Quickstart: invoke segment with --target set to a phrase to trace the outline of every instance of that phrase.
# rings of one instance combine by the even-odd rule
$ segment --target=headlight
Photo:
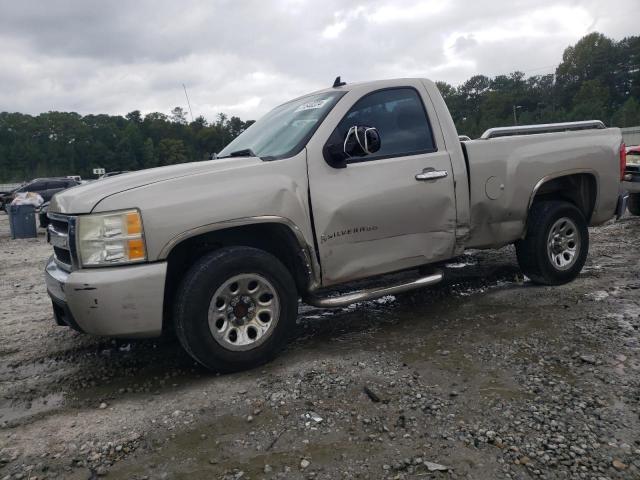
[[[82,266],[104,266],[146,261],[146,253],[141,216],[137,210],[126,211],[103,214],[95,214],[78,217],[78,249],[80,260]]]

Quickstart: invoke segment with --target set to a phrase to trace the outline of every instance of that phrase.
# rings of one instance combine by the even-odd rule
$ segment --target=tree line
[[[172,110],[170,115],[154,112],[143,116],[137,109],[124,116],[114,116],[102,114],[82,116],[73,112],[49,112],[34,116],[18,113],[0,112],[0,181],[20,181],[36,177],[78,175],[84,178],[95,178],[91,171],[95,168],[104,168],[108,171],[128,171],[205,159],[222,148],[254,122],[221,114],[210,124],[202,115],[187,123],[185,111],[179,106]]]
[[[34,116],[18,113],[0,112],[0,181],[21,181],[36,177],[72,174],[92,178],[92,168],[102,167],[109,171],[140,169],[204,159],[217,152],[254,122],[220,114],[211,123],[201,116],[188,123],[184,109],[176,106],[169,115],[157,112],[143,115],[137,109],[124,116],[98,114],[82,116],[73,112],[49,112]],[[564,51],[562,61],[553,74],[528,76],[519,71],[493,77],[477,75],[456,87],[441,81],[437,84],[450,110],[459,133],[475,138],[488,128],[498,126],[592,119],[602,119],[607,125],[620,127],[640,125],[640,36],[632,36],[616,41],[598,33],[591,33]]]
[[[450,110],[459,133],[475,138],[491,127],[513,125],[599,119],[609,126],[623,127],[640,125],[640,36],[631,36],[617,42],[597,32],[585,36],[574,45],[565,49],[561,63],[552,74],[528,76],[518,71],[509,74],[492,77],[477,74],[456,88],[442,81],[437,84]]]

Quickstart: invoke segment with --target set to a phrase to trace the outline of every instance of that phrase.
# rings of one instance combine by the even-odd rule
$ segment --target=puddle
[[[343,461],[342,455],[349,454],[350,462],[355,457],[365,457],[360,444],[346,441],[338,443],[314,443],[301,448],[293,448],[288,451],[253,452],[244,450],[239,454],[233,454],[231,450],[207,441],[194,442],[192,438],[198,438],[197,434],[191,434],[189,438],[176,438],[171,445],[163,449],[162,455],[150,459],[154,467],[132,464],[122,464],[110,473],[117,478],[138,478],[152,474],[152,478],[163,478],[164,472],[172,472],[168,478],[191,480],[207,480],[215,478],[272,478],[273,473],[285,474],[284,478],[302,478],[299,465],[302,458],[310,458],[310,470],[322,464],[336,465]],[[185,445],[197,445],[197,449],[185,448]],[[383,450],[383,446],[373,446],[379,451]],[[265,476],[265,467],[269,469],[269,474]],[[166,462],[166,458],[175,459],[171,462]]]
[[[475,265],[475,263],[473,262],[462,262],[458,263],[449,263],[445,264],[445,267],[448,268],[458,269],[467,267]]]

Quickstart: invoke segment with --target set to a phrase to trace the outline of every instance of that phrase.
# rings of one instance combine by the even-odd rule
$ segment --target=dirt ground
[[[50,251],[43,234],[32,240],[10,240],[6,215],[0,213],[0,479],[91,478],[95,477],[144,479],[379,478],[590,478],[597,479],[640,478],[640,255],[637,247],[640,236],[640,217],[630,217],[591,230],[591,251],[584,272],[571,284],[555,288],[534,286],[520,275],[512,247],[490,252],[473,252],[450,262],[442,285],[416,293],[366,302],[334,312],[302,307],[294,342],[277,360],[257,370],[216,377],[194,364],[174,340],[123,341],[88,337],[55,325],[41,274]]]

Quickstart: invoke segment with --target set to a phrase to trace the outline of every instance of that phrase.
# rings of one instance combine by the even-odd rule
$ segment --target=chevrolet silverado
[[[308,304],[329,308],[436,284],[444,276],[438,265],[470,248],[485,249],[515,244],[519,266],[534,283],[557,286],[575,279],[584,265],[589,245],[588,226],[602,224],[626,208],[620,177],[624,171],[624,147],[619,129],[606,127],[599,121],[493,128],[474,140],[460,139],[449,112],[434,82],[423,79],[398,79],[346,85],[338,79],[331,88],[297,98],[273,109],[230,143],[214,160],[174,165],[129,173],[74,188],[56,195],[50,203],[48,235],[54,251],[44,273],[57,322],[96,336],[153,337],[174,329],[185,350],[202,365],[221,372],[249,368],[273,358],[294,328],[300,299]],[[374,277],[378,286],[349,291],[349,285],[357,280]],[[396,271],[412,275],[399,282]]]

